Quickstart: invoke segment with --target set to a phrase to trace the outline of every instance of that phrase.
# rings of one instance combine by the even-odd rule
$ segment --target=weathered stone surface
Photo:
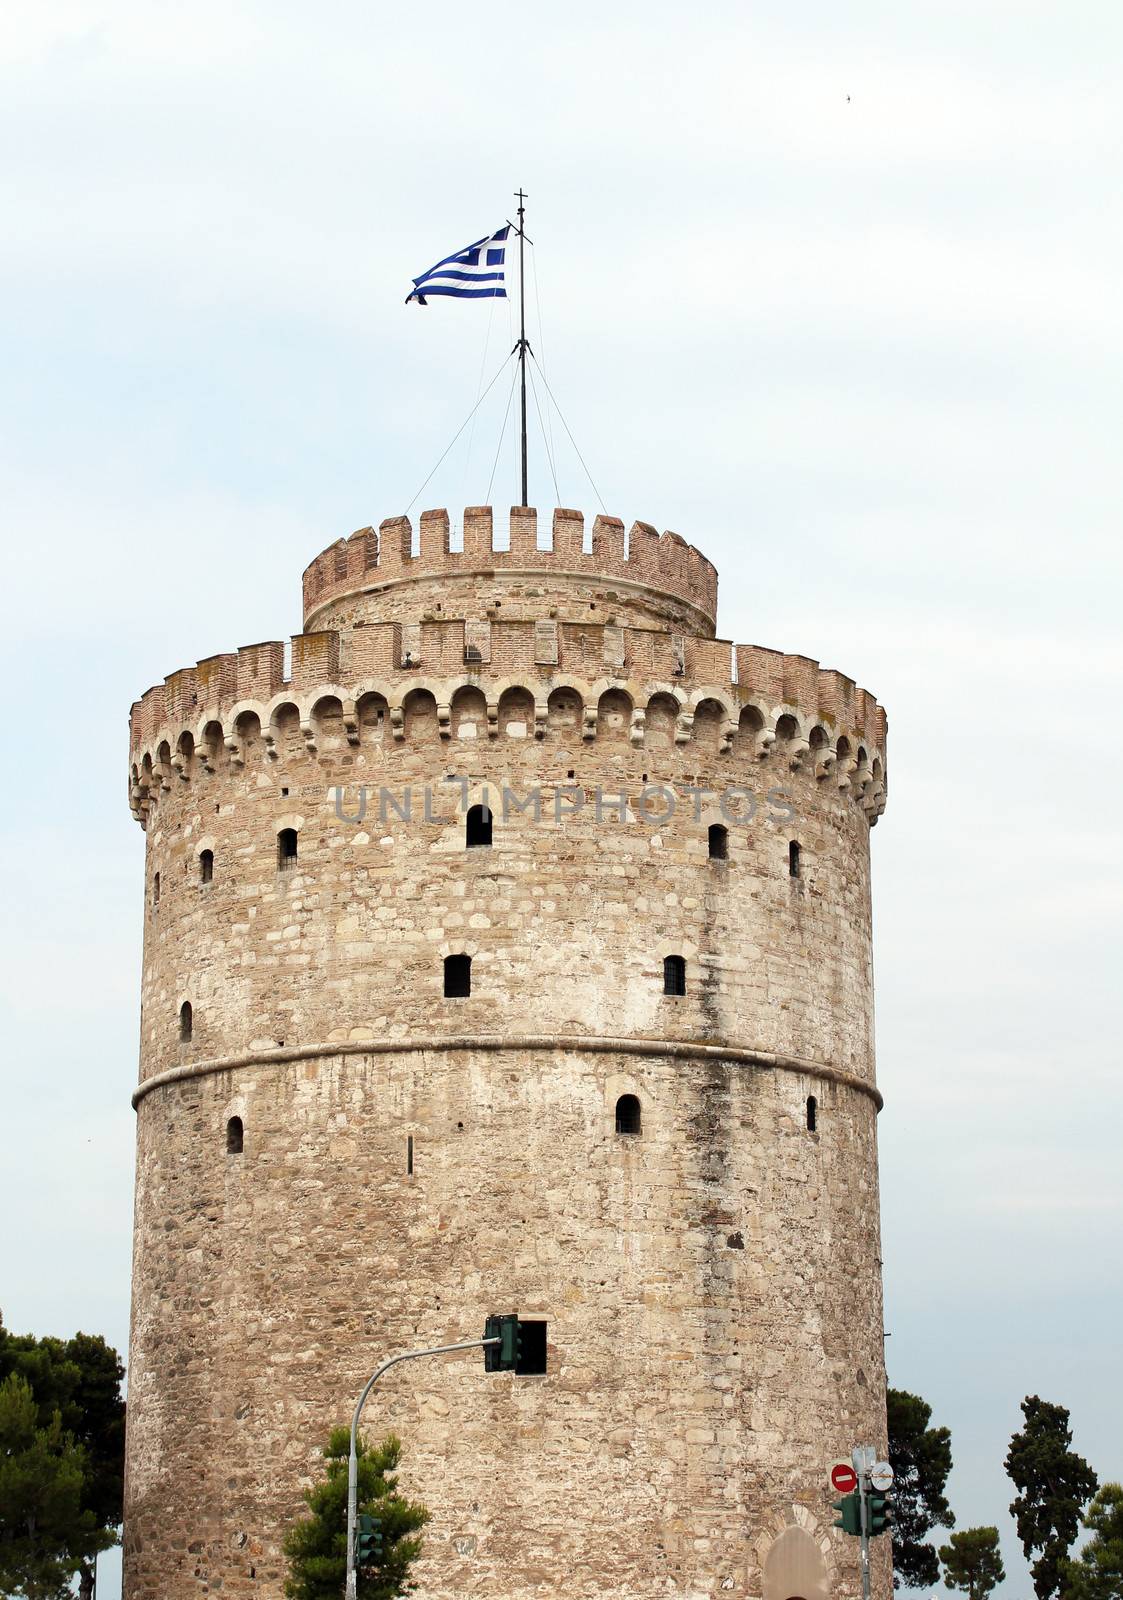
[[[465,515],[466,557],[448,551],[448,518],[423,517],[419,557],[399,523],[363,531],[313,562],[304,584],[314,634],[300,636],[286,680],[281,645],[262,645],[179,672],[133,707],[131,801],[148,834],[125,1559],[127,1597],[281,1596],[280,1541],[330,1425],[345,1421],[368,1374],[387,1353],[478,1334],[487,1312],[514,1309],[549,1320],[546,1377],[485,1376],[478,1355],[395,1368],[375,1393],[366,1425],[404,1438],[403,1484],[434,1510],[420,1573],[422,1596],[742,1596],[811,1600],[857,1592],[856,1542],[832,1532],[825,1466],[860,1441],[885,1446],[870,946],[869,831],[884,803],[885,717],[870,695],[811,661],[745,646],[732,647],[681,627],[716,606],[716,575],[696,550],[637,523],[626,560],[621,526],[602,518],[589,556],[572,512],[554,518],[555,556],[520,522],[502,562],[490,551],[491,513]],[[466,849],[464,810],[479,803],[494,811],[492,846]],[[471,995],[445,998],[443,960],[472,956]],[[642,1133],[616,1133],[615,1104],[626,1093],[641,1101]],[[684,958],[686,994],[664,995],[664,957]],[[727,859],[710,858],[710,825],[727,827]],[[888,1599],[887,1549],[877,1549],[876,1587]],[[277,836],[292,829],[298,856],[282,864]],[[226,1153],[231,1118],[245,1129],[241,1153]]]

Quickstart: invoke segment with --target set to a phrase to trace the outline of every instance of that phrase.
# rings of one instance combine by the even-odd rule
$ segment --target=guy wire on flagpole
[[[504,359],[487,386],[428,475],[405,508],[407,514],[437,471],[507,366],[515,351],[511,351]]]
[[[543,413],[536,386],[534,382],[534,371],[532,367],[529,372],[532,393],[543,439],[544,447],[553,483],[555,495],[554,504],[559,506],[562,504],[554,457],[547,431],[546,419]]]
[[[508,398],[500,430],[496,453],[483,503],[488,506],[491,502],[491,492],[506,431],[507,421],[511,408],[517,372],[513,372],[508,394]]]
[[[604,511],[604,502],[587,466],[565,417],[555,397],[540,363],[537,357],[533,357],[547,394],[563,425],[580,463],[601,507]]]
[[[532,275],[538,323],[538,333],[539,351],[535,356],[536,363],[544,373],[545,352],[544,341],[544,331],[540,300],[539,283],[537,275],[537,252],[533,249],[531,259]],[[546,415],[549,437],[547,447],[548,453],[552,453],[555,460],[557,455],[552,424],[552,413],[548,405]],[[533,384],[533,372],[531,375]]]

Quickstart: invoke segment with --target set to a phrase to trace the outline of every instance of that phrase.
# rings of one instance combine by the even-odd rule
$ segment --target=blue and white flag
[[[504,283],[504,267],[506,243],[511,228],[508,223],[492,235],[479,240],[439,262],[421,276],[413,280],[415,286],[405,301],[425,305],[429,296],[444,296],[456,298],[507,298]]]

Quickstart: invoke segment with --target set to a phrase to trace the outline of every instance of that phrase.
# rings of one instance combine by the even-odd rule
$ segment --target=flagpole
[[[520,311],[520,330],[519,347],[521,393],[521,504],[524,508],[528,506],[527,429],[526,381],[526,363],[527,343],[525,331],[524,206],[526,195],[521,189],[517,193],[520,202],[517,213],[519,222]]]

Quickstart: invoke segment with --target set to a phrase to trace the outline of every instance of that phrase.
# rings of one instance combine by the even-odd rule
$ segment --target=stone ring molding
[[[134,1110],[155,1089],[252,1066],[283,1065],[335,1056],[405,1054],[423,1052],[512,1051],[570,1051],[724,1061],[740,1065],[793,1073],[851,1089],[868,1097],[880,1112],[884,1103],[879,1089],[853,1073],[808,1059],[756,1049],[683,1040],[631,1038],[596,1035],[453,1035],[409,1036],[401,1039],[335,1041],[257,1050],[177,1066],[158,1073],[142,1082],[131,1097]]]

